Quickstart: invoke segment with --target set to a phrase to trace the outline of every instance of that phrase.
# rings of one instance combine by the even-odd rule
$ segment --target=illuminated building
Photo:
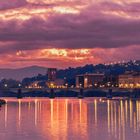
[[[112,87],[118,87],[118,76],[114,75],[106,75],[104,79],[104,80],[103,84],[104,82],[104,87],[109,87],[107,86]]]
[[[53,81],[47,81],[47,83],[46,83],[49,88],[63,88],[64,86],[64,79],[57,79]]]
[[[79,87],[77,88],[82,87],[86,88],[91,87],[98,84],[103,82],[104,76],[104,74],[100,74],[96,73],[98,74],[91,74],[77,75],[76,78],[76,87]]]
[[[119,87],[122,88],[140,88],[140,73],[126,73],[122,75],[119,75]]]
[[[76,76],[76,87],[83,87],[84,85],[84,75],[80,75]]]
[[[47,74],[48,76],[48,81],[52,81],[56,80],[56,75],[57,69],[55,68],[48,68]]]
[[[48,68],[47,75],[48,73],[48,82],[47,80],[46,85],[50,88],[63,88],[64,86],[64,79],[57,79],[56,73],[57,75],[57,69],[55,68]]]
[[[26,88],[42,88],[40,85],[40,81],[36,81],[32,83]]]

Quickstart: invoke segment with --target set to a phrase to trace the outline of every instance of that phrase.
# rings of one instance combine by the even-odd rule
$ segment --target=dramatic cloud
[[[0,5],[0,58],[4,56],[5,60],[0,63],[2,67],[8,64],[19,67],[21,62],[26,65],[37,64],[49,66],[53,65],[60,67],[83,65],[86,63],[97,63],[111,61],[111,60],[115,61],[131,59],[139,59],[140,41],[140,4],[139,0],[70,0],[0,0]],[[81,52],[86,52],[85,54]],[[124,55],[124,51],[126,52]]]
[[[0,10],[4,10],[13,8],[17,8],[23,6],[25,6],[27,4],[26,0],[1,0],[0,3]]]

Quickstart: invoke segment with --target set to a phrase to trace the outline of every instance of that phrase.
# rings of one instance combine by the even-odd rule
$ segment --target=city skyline
[[[0,121],[1,125],[0,132],[0,140],[53,140],[127,140],[140,140],[140,47],[140,0],[0,0],[0,115],[1,113]]]
[[[140,6],[140,2],[136,0],[69,0],[13,0],[0,0],[0,25],[1,23],[0,32],[0,68],[8,67],[15,68],[26,66],[34,65],[38,65],[48,67],[66,68],[70,66],[73,67],[79,66],[87,64],[93,64],[104,63],[114,61],[127,61],[131,59],[140,59],[139,55],[140,49],[140,42],[139,38],[140,34],[140,12],[139,10]]]

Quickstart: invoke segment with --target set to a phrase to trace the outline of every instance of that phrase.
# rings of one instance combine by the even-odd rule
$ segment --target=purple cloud
[[[54,3],[48,3],[31,1],[19,0],[15,0],[10,4],[10,0],[6,1],[2,0],[0,3],[0,10],[1,8],[0,17],[0,54],[14,52],[21,50],[25,51],[32,50],[52,48],[78,49],[88,48],[89,49],[101,48],[107,51],[113,49],[122,50],[123,47],[126,51],[126,55],[127,57],[130,53],[129,52],[133,50],[135,53],[131,53],[131,55],[135,57],[136,52],[135,50],[139,50],[140,40],[140,2],[132,2],[122,1],[118,2],[101,0],[97,2],[90,3],[90,2],[82,2],[79,4],[76,2],[66,4],[66,2],[59,4],[58,1],[54,1]],[[74,8],[80,12],[74,13],[71,12],[74,9],[70,9],[70,10],[70,14],[65,12],[70,8]],[[55,8],[60,8],[59,11],[55,11]],[[122,53],[118,55],[123,58],[121,54],[125,55]],[[80,9],[75,6],[79,5]],[[95,55],[99,56],[97,52]],[[115,55],[114,53],[115,58],[118,59]],[[129,48],[127,52],[128,46]],[[105,53],[109,54],[108,52]],[[13,9],[13,11],[10,10]]]
[[[4,10],[8,9],[17,8],[23,6],[25,6],[27,4],[26,0],[0,0],[0,10]]]

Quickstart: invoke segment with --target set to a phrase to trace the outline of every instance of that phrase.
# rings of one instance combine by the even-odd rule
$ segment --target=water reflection
[[[67,140],[72,139],[76,140],[78,139],[82,140],[89,139],[94,139],[103,140],[101,139],[110,140],[129,140],[133,139],[138,140],[140,136],[140,100],[106,100],[94,98],[84,99],[85,100],[77,99],[41,99],[24,99],[20,100],[12,99],[6,99],[7,104],[1,108],[0,115],[0,125],[1,123],[0,132],[0,136],[1,140],[11,140],[12,137],[15,140],[21,139],[32,140],[32,139],[37,140],[62,140],[60,139]]]

